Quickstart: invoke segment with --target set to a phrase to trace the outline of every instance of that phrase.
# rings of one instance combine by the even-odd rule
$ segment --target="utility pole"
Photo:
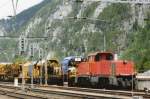
[[[25,83],[24,74],[23,70],[24,72],[23,68],[23,64],[20,64],[22,68],[22,89],[24,92],[25,88]]]
[[[16,1],[16,5],[15,2],[15,0],[11,0],[13,9],[13,14],[14,12],[13,18],[14,24],[13,28],[13,32],[16,32],[15,26],[16,20],[17,8],[18,4],[18,0]]]
[[[103,50],[105,53],[106,49],[106,34],[103,32],[104,37],[103,38],[104,42],[103,40],[103,47],[105,48]]]
[[[44,67],[45,71],[45,86],[49,85],[47,83],[48,76],[47,69],[47,56],[48,52],[47,54],[48,46],[48,42],[46,42],[45,47],[45,62],[44,63],[45,67],[44,65],[45,69]],[[45,22],[45,33],[47,34],[48,33],[47,30],[47,24]]]
[[[47,69],[47,47],[45,53],[46,54],[45,57],[45,86],[49,85],[47,83],[48,76]]]
[[[131,84],[132,88],[131,91],[132,89],[131,93],[132,91],[132,98],[134,96],[133,89],[134,84],[133,73],[132,74],[132,86]]]
[[[24,53],[25,51],[25,37],[21,35],[19,39],[19,53],[21,57]],[[25,81],[24,74],[25,76],[24,71],[23,64],[21,62],[22,72],[22,89],[24,92],[25,86]]]
[[[34,44],[31,44],[30,47],[30,53],[31,63],[32,61],[31,66],[31,88],[33,88],[33,70],[34,66],[33,62],[34,50]]]
[[[12,5],[14,14],[14,19],[13,17],[14,22],[14,26],[12,28],[14,33],[15,32],[16,32],[15,26],[16,20],[16,15],[18,3],[18,0],[16,0],[16,6],[14,0],[10,0],[12,1]],[[20,55],[24,54],[24,53],[25,49],[24,51],[25,45],[25,38],[20,38]],[[24,78],[23,65],[22,68],[22,89],[24,92],[24,86],[25,82]],[[17,82],[16,82],[18,86],[18,79],[17,77],[13,80],[16,81],[17,81]],[[10,17],[12,17],[11,15]],[[14,50],[14,52],[15,52],[15,51]],[[21,65],[22,65],[22,64],[21,63]]]
[[[18,0],[16,0],[16,5],[14,0],[10,0],[12,1],[12,5],[14,14],[14,16],[16,16],[16,12],[18,11],[16,11],[18,6]]]
[[[42,76],[43,71],[42,73],[43,67],[42,61],[43,55],[43,49],[41,47],[39,50],[39,58],[41,63],[40,70],[40,85],[42,85],[42,78],[43,74]]]

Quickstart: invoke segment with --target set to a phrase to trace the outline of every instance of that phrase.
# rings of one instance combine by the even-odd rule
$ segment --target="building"
[[[146,90],[146,89],[150,90],[150,70],[143,73],[140,73],[136,76],[137,80],[137,88],[140,90]]]

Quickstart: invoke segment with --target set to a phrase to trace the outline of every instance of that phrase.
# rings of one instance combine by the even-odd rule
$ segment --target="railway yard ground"
[[[34,85],[34,86],[31,90],[30,84],[26,84],[24,87],[24,89],[22,89],[22,85],[20,84],[16,87],[12,84],[14,83],[8,83],[0,82],[0,88],[1,92],[0,93],[1,99],[133,99],[134,96],[134,99],[150,99],[150,95],[148,92],[147,94],[143,92],[135,92],[127,91],[113,90],[99,89],[83,88],[73,87],[61,86],[50,85],[48,86],[40,86]]]
[[[3,99],[17,99],[10,96],[0,95],[0,98]]]

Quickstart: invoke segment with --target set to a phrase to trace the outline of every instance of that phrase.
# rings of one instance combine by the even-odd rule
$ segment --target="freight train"
[[[20,73],[20,68],[18,64],[16,63],[17,64],[11,63],[0,63],[0,81],[13,81],[14,79],[14,77],[18,77]]]
[[[58,60],[54,58],[47,60],[44,62],[39,61],[35,62],[16,63],[0,63],[0,81],[4,81],[13,82],[15,77],[18,78],[19,82],[23,81],[22,80],[22,78],[24,78],[26,83],[30,83],[31,82],[31,78],[33,75],[33,83],[38,84],[36,83],[40,83],[40,79],[42,79],[42,83],[44,84],[45,78],[46,76],[47,82],[48,84],[52,84],[63,85],[63,80],[61,66]],[[47,75],[45,72],[45,64],[47,67]]]
[[[88,55],[88,57],[86,59],[82,60],[76,64],[74,65],[74,69],[68,68],[68,85],[71,86],[87,87],[102,88],[122,88],[129,89],[133,87],[131,86],[135,87],[135,77],[136,73],[135,71],[134,64],[132,61],[120,60],[115,60],[114,54],[109,52],[98,52]],[[75,59],[74,62],[76,63]]]
[[[110,52],[96,52],[91,54],[89,54],[86,59],[80,56],[72,56],[64,58],[64,59],[60,64],[58,60],[54,58],[52,59],[47,60],[43,62],[39,61],[35,62],[15,63],[6,63],[0,64],[0,80],[3,81],[13,81],[15,77],[19,77],[18,78],[21,83],[22,77],[24,77],[26,82],[29,83],[31,82],[31,78],[33,75],[33,79],[34,83],[40,83],[41,78],[43,84],[46,78],[48,83],[48,84],[63,85],[64,82],[68,82],[68,86],[90,87],[99,88],[130,88],[135,87],[135,80],[136,72],[134,67],[134,63],[132,61],[122,60],[116,60],[114,54]],[[47,74],[45,71],[45,64],[47,67]]]

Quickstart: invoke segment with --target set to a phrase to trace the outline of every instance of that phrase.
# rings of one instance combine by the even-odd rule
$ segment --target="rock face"
[[[0,31],[0,36],[4,36],[5,31],[3,27],[0,27],[1,28]]]
[[[120,54],[131,44],[129,36],[133,33],[133,26],[136,21],[140,26],[144,27],[144,19],[147,15],[147,11],[149,10],[148,6],[140,5],[115,4],[108,3],[94,2],[90,2],[85,0],[82,2],[76,2],[73,0],[64,0],[66,2],[62,2],[63,0],[44,0],[42,3],[21,13],[21,14],[17,15],[15,24],[13,25],[13,19],[5,20],[5,24],[0,25],[0,35],[24,35],[27,37],[49,37],[45,40],[29,39],[27,44],[37,42],[40,47],[44,49],[49,48],[47,49],[48,53],[46,55],[50,57],[54,57],[53,56],[61,58],[70,55],[84,55],[88,53],[104,49],[104,42],[106,42],[106,50],[115,52]],[[14,47],[11,45],[17,45],[18,44],[16,40],[10,43],[7,39],[5,42],[9,43],[9,46],[6,46],[0,43],[4,48]],[[18,48],[19,47],[15,46],[14,50],[8,51],[11,53],[18,53]],[[25,53],[26,53],[25,57],[28,57],[29,45],[28,47]],[[35,60],[39,56],[35,54]],[[13,26],[15,27],[15,32],[11,30],[13,30]],[[106,41],[103,40],[105,36]]]

